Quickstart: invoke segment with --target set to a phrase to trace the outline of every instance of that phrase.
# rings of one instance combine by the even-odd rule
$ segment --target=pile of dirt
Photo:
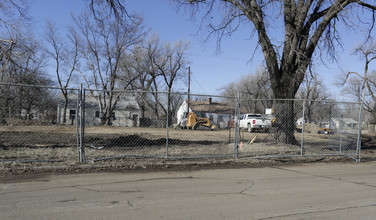
[[[129,135],[107,135],[103,136],[90,134],[85,137],[85,143],[90,143],[90,145],[99,146],[106,146],[106,148],[113,147],[117,148],[118,147],[127,147],[150,146],[162,146],[166,145],[166,138],[158,138],[148,137],[151,135],[143,134],[135,135],[137,134]],[[182,140],[173,138],[169,138],[168,143],[170,145],[186,146],[191,145],[199,145],[203,146],[223,143],[219,141],[199,140]]]
[[[317,134],[317,133],[320,129],[320,127],[318,125],[306,123],[305,125],[304,123],[304,132],[315,134]],[[302,130],[302,126],[297,126],[297,129],[301,131]]]
[[[362,149],[375,149],[376,147],[376,133],[365,133],[364,135],[363,133],[361,137]]]

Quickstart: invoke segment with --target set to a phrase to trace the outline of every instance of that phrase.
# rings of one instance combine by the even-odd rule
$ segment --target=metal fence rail
[[[263,158],[325,156],[347,156],[360,161],[360,137],[362,129],[362,103],[297,100],[258,100],[241,97],[228,97],[193,94],[137,91],[112,91],[88,90],[83,88],[69,89],[39,86],[4,84],[0,83],[1,98],[0,121],[0,162],[4,163],[17,161],[21,162],[40,161],[78,162],[125,158],[172,158],[176,159],[197,158]],[[250,129],[242,121],[244,114],[260,113],[272,124],[264,129]],[[67,90],[66,97],[62,92]]]

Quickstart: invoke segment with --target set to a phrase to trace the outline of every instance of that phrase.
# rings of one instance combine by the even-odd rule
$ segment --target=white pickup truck
[[[239,121],[240,128],[245,128],[249,131],[247,132],[253,132],[257,131],[262,132],[269,132],[269,130],[272,126],[271,120],[267,118],[260,114],[257,114],[249,113],[247,114],[243,114],[240,118],[240,123]]]

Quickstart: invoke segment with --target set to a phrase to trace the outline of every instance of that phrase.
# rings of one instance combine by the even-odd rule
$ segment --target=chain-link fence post
[[[80,103],[80,113],[81,111],[80,118],[80,143],[79,158],[79,162],[84,162],[85,160],[85,155],[84,142],[84,138],[85,130],[84,132],[85,126],[85,88],[84,90],[81,83],[79,94],[80,98],[79,97]]]
[[[300,154],[302,157],[303,153],[304,139],[304,135],[305,119],[305,105],[306,103],[304,99],[303,101],[302,117],[303,121],[302,119],[302,127],[301,142],[301,149]]]
[[[341,114],[340,125],[340,138],[339,149],[339,153],[342,154],[342,147],[343,131],[343,126],[344,128],[343,123],[344,123],[343,120],[343,114]]]
[[[165,156],[167,160],[168,157],[168,150],[169,144],[168,146],[169,136],[169,121],[170,107],[167,103],[167,107],[166,110],[167,108],[166,121],[166,152]],[[168,102],[170,101],[169,99]],[[170,93],[169,91],[168,93]],[[169,98],[169,95],[168,96]]]
[[[362,124],[363,108],[364,102],[364,98],[363,100],[360,104],[359,102],[359,114],[358,129],[357,146],[356,154],[357,158],[356,160],[359,164],[361,157],[361,140]]]
[[[238,157],[239,140],[240,130],[239,123],[240,105],[240,92],[238,92],[238,96],[236,100],[235,107],[234,125],[234,158],[237,159]]]
[[[81,89],[77,91],[77,101],[76,105],[77,113],[76,126],[76,130],[77,148],[77,154],[78,160],[80,163],[81,147],[81,140],[80,127],[81,115],[80,111],[81,105],[82,94]],[[59,107],[58,105],[58,109],[60,113]],[[60,118],[60,116],[58,113],[58,117]],[[82,89],[82,84],[81,87]]]

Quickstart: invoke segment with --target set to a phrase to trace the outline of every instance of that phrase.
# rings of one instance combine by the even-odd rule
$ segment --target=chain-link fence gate
[[[360,160],[360,136],[362,129],[361,103],[297,100],[259,100],[236,97],[228,97],[159,92],[129,91],[109,91],[80,89],[69,89],[39,86],[3,84],[1,86],[0,130],[1,162],[23,161],[82,162],[121,158],[169,158],[176,159],[199,158],[260,158],[326,156],[347,156]]]

